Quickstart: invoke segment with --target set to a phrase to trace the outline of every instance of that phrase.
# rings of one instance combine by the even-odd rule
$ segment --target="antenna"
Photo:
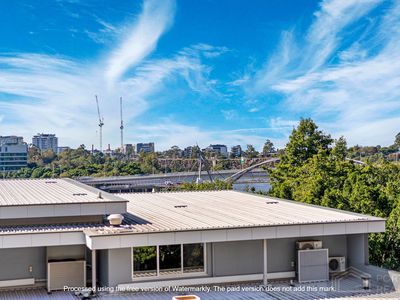
[[[124,127],[123,122],[123,114],[122,101],[122,97],[120,97],[120,118],[121,122],[120,127],[121,143],[121,153],[124,153],[124,149],[123,136],[123,131]]]
[[[105,118],[101,117],[99,106],[98,99],[97,95],[95,95],[96,102],[98,115],[99,121],[99,125],[98,123],[99,129],[99,142],[100,152],[102,152],[102,127],[104,124],[104,119]]]

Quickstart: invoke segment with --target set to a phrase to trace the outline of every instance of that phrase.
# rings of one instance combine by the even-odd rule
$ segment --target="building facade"
[[[185,148],[184,148],[183,152],[183,156],[186,158],[196,158],[198,153],[200,150],[201,149],[197,146],[189,146]]]
[[[27,166],[28,154],[28,148],[26,143],[24,142],[22,137],[14,136],[0,136],[0,172],[15,171]]]
[[[216,144],[210,144],[207,148],[203,149],[206,151],[215,153],[220,155],[224,157],[227,157],[228,154],[227,147],[226,145]]]
[[[138,154],[141,152],[147,153],[151,153],[155,152],[155,149],[153,141],[148,143],[137,143],[136,150]]]
[[[235,282],[261,281],[265,285],[269,279],[299,278],[300,265],[308,275],[326,280],[328,273],[328,260],[332,257],[343,257],[346,267],[356,266],[360,269],[368,265],[368,233],[382,232],[386,229],[384,219],[279,199],[231,191],[153,193],[112,195],[69,179],[45,179],[41,180],[0,180],[0,287],[45,285],[49,291],[62,290],[64,286],[81,287],[88,285],[95,291],[99,286],[130,290],[140,288],[213,284]],[[312,250],[295,248],[299,240],[318,245]],[[309,255],[317,253],[318,264],[312,257],[299,264],[300,250]],[[121,220],[123,215],[123,223],[114,224],[104,220]]]
[[[46,134],[42,133],[40,134],[38,133],[37,135],[33,136],[32,140],[32,144],[36,147],[42,151],[52,150],[54,153],[58,153],[58,138],[54,135],[56,134]]]
[[[57,147],[57,154],[59,154],[66,151],[71,150],[71,148],[67,146],[59,146],[61,147]]]
[[[240,145],[235,145],[237,146],[232,146],[231,149],[231,156],[237,158],[237,157],[241,157],[242,153],[242,149]]]

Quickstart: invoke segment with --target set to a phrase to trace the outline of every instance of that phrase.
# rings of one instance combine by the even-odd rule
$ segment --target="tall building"
[[[213,145],[211,144],[204,150],[207,151],[216,153],[225,157],[227,157],[228,154],[227,147],[226,145],[216,144]]]
[[[27,144],[24,142],[22,137],[14,136],[0,136],[0,172],[9,171],[15,171],[19,169],[27,166],[28,150]]]
[[[183,151],[183,156],[187,158],[193,158],[197,157],[197,154],[200,150],[198,146],[187,146]]]
[[[234,157],[240,157],[242,154],[242,149],[240,145],[235,145],[237,146],[232,146],[231,149],[231,155]]]
[[[147,153],[151,153],[155,151],[154,144],[155,143],[152,142],[148,143],[137,143],[136,149],[138,154],[141,152]]]
[[[134,152],[135,148],[133,144],[124,144],[123,153],[127,155],[131,155],[135,153]]]
[[[33,137],[32,140],[32,144],[36,147],[42,151],[51,150],[55,153],[57,153],[58,143],[58,138],[54,135],[56,134],[45,134],[41,133],[40,135],[39,133]]]

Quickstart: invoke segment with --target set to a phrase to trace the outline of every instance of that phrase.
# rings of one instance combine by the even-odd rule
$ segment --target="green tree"
[[[262,149],[263,156],[267,156],[270,155],[276,151],[274,145],[271,140],[267,139],[265,143],[264,142],[263,151]]]
[[[316,125],[310,120],[306,120],[307,124],[302,120],[298,128],[293,131],[288,144],[275,170],[270,170],[272,188],[270,192],[273,196],[291,199],[302,202],[332,207],[375,216],[388,218],[386,231],[382,234],[375,234],[370,236],[370,259],[371,263],[393,269],[400,269],[400,259],[398,253],[400,253],[400,165],[383,161],[373,164],[357,165],[350,161],[346,160],[347,150],[345,139],[341,138],[337,140],[332,149],[332,141],[329,136],[317,130]],[[312,138],[313,142],[306,141]]]
[[[335,144],[332,151],[332,154],[338,158],[338,159],[343,160],[347,157],[347,144],[346,139],[342,136],[337,140],[335,140]]]
[[[257,157],[259,153],[255,150],[254,146],[250,144],[248,144],[247,147],[246,151],[244,152],[246,157],[252,159],[250,158],[255,158]]]
[[[285,153],[282,158],[282,160],[294,166],[298,166],[303,164],[310,158],[317,154],[320,149],[324,150],[328,150],[331,145],[333,141],[329,134],[326,134],[319,130],[317,125],[310,119],[301,119],[298,127],[293,130],[285,149]]]
[[[400,148],[400,131],[397,135],[396,133],[394,145],[398,148]]]

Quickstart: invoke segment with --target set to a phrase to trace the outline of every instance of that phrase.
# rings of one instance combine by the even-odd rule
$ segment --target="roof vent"
[[[178,208],[187,208],[187,205],[176,205],[173,207]]]
[[[98,194],[98,198],[100,199],[104,198],[102,196],[102,193],[100,191]]]
[[[121,214],[112,214],[108,216],[107,219],[109,221],[110,225],[115,226],[119,226],[121,225],[124,218]]]
[[[277,204],[280,202],[276,201],[267,201],[266,204]]]

